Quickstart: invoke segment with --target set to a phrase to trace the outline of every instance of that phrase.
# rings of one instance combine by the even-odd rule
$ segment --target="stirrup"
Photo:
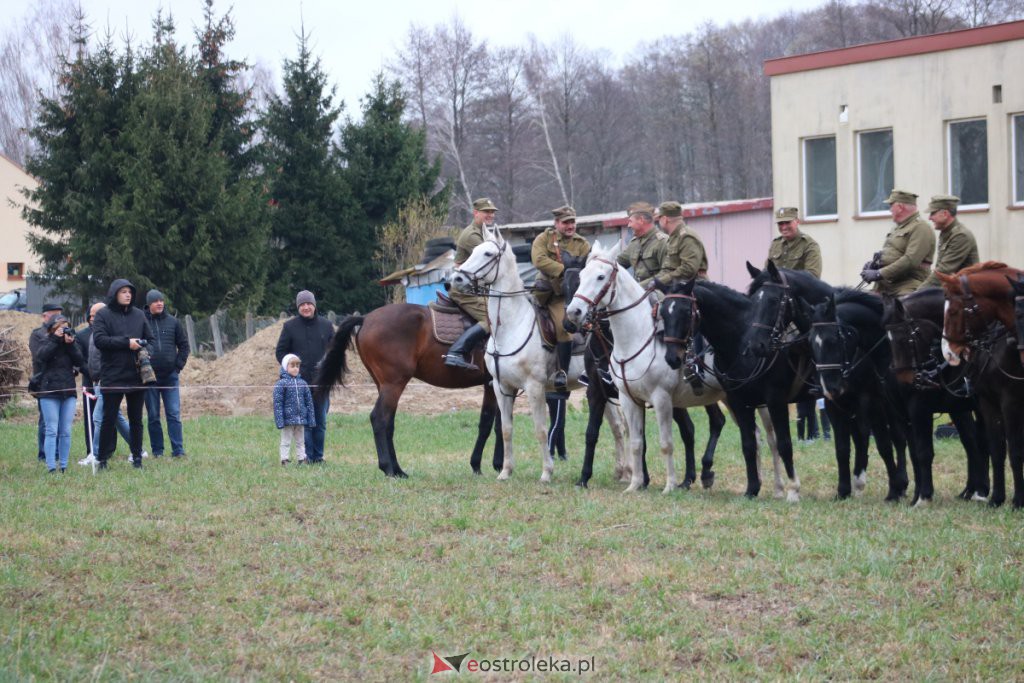
[[[473,371],[479,370],[478,366],[477,366],[471,362],[467,361],[459,354],[446,354],[444,357],[444,365],[451,367],[455,367]]]

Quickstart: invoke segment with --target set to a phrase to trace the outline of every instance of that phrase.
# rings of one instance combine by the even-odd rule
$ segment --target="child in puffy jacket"
[[[295,443],[296,457],[299,464],[306,460],[304,433],[306,426],[314,427],[316,422],[311,391],[307,383],[299,374],[301,363],[300,358],[294,354],[288,354],[282,359],[280,378],[274,387],[273,400],[276,427],[281,430],[280,453],[281,464],[286,466],[290,461],[291,443]]]

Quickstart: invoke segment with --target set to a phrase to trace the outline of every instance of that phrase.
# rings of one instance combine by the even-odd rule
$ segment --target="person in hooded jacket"
[[[301,463],[306,460],[304,437],[305,428],[315,426],[316,420],[312,395],[308,385],[300,376],[301,359],[296,354],[286,354],[281,363],[280,378],[273,390],[273,405],[276,427],[282,431],[279,452],[281,464],[286,466],[290,461],[291,445],[294,441],[297,461]]]
[[[138,352],[143,346],[154,344],[154,338],[146,317],[142,310],[133,305],[136,300],[136,288],[128,279],[117,279],[109,287],[105,308],[97,312],[93,325],[93,343],[101,355],[100,384],[104,399],[98,459],[100,468],[105,468],[115,446],[116,416],[123,399],[125,401],[130,435],[129,443],[134,467],[141,468],[143,435],[142,418],[145,391],[138,365]]]
[[[316,301],[312,292],[304,290],[297,293],[296,302],[299,315],[284,323],[275,351],[276,359],[280,363],[288,353],[292,353],[302,358],[301,376],[312,387],[317,366],[328,350],[334,333],[334,327],[327,319],[316,314]],[[320,400],[314,395],[315,425],[306,425],[304,435],[307,462],[311,464],[322,462],[324,457],[324,447],[327,417],[329,409],[329,395]]]
[[[77,402],[75,369],[84,366],[84,360],[73,335],[73,331],[67,318],[58,314],[47,322],[45,336],[37,345],[33,353],[33,364],[39,368],[41,396],[39,402],[44,420],[44,452],[48,473],[54,473],[58,466],[62,473],[66,470],[71,446],[71,429]]]
[[[146,296],[147,310],[146,315],[156,343],[149,351],[157,382],[156,387],[147,388],[145,401],[151,450],[154,457],[161,457],[164,452],[164,437],[160,419],[160,405],[162,400],[166,417],[172,457],[184,457],[183,432],[180,411],[179,373],[184,368],[190,353],[190,346],[184,328],[175,317],[168,314],[165,307],[165,297],[159,290],[151,289]]]

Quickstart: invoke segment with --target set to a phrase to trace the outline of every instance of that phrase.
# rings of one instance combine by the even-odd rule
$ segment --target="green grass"
[[[326,464],[318,469],[277,465],[277,432],[267,418],[208,418],[186,422],[187,461],[151,460],[137,473],[121,458],[95,478],[77,464],[63,477],[48,476],[34,458],[34,426],[0,423],[0,679],[350,679],[430,679],[431,656],[470,653],[470,658],[593,657],[599,678],[757,678],[1014,679],[1024,671],[1021,513],[956,501],[965,473],[958,445],[938,446],[935,504],[924,511],[884,504],[884,470],[874,457],[866,496],[834,503],[835,464],[828,444],[796,447],[804,499],[797,506],[771,499],[768,484],[759,500],[747,501],[737,434],[731,422],[718,450],[716,489],[661,495],[664,464],[652,458],[652,489],[632,495],[611,479],[610,433],[604,433],[590,491],[573,487],[581,465],[585,414],[569,413],[570,461],[557,463],[554,484],[539,484],[540,463],[526,417],[517,418],[518,468],[509,483],[471,475],[467,462],[477,416],[465,412],[427,419],[400,415],[395,441],[410,480],[388,481],[378,472],[367,418],[331,416]]]

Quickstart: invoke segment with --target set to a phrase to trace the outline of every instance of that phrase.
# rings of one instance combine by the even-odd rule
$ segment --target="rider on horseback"
[[[451,299],[457,303],[461,309],[477,321],[460,336],[445,355],[445,365],[475,371],[479,368],[471,362],[473,348],[490,334],[487,316],[487,297],[459,292],[453,288],[449,293]],[[481,198],[473,201],[473,222],[461,231],[456,242],[456,252],[454,260],[456,267],[460,266],[468,259],[474,248],[483,242],[483,225],[490,227],[494,225],[497,208],[489,198]]]
[[[556,371],[553,378],[553,385],[556,392],[565,393],[567,388],[567,372],[571,358],[572,337],[563,327],[566,303],[562,283],[562,276],[567,267],[581,268],[590,252],[590,244],[586,239],[576,234],[576,212],[571,206],[563,206],[552,211],[555,221],[554,227],[547,229],[534,240],[531,252],[532,263],[539,270],[533,292],[539,304],[548,308],[554,323],[557,341],[556,348]]]

